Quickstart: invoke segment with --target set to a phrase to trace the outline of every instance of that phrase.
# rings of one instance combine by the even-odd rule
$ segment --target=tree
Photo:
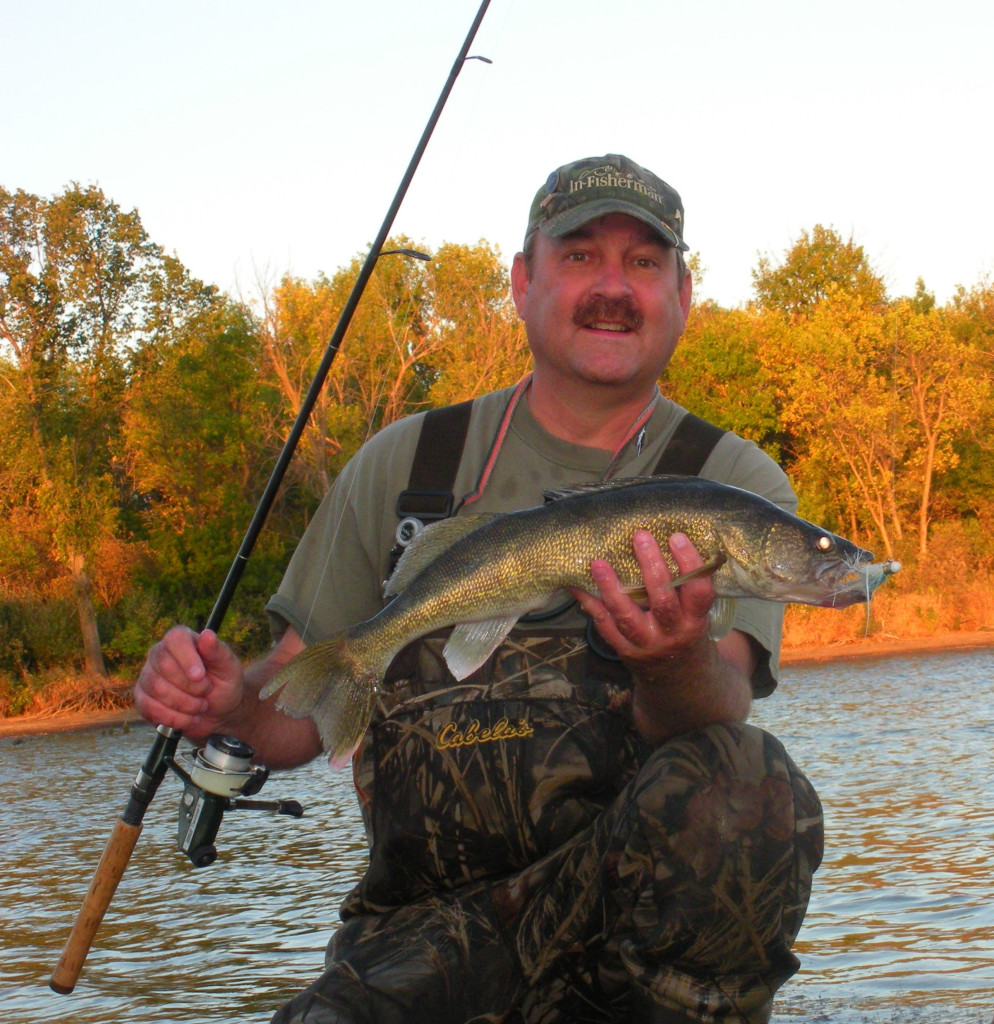
[[[808,513],[849,533],[876,532],[890,558],[905,531],[897,481],[901,444],[883,315],[888,301],[882,280],[873,270],[861,246],[818,224],[811,233],[803,232],[778,265],[764,255],[753,272],[755,304],[761,316],[760,358],[776,388],[782,414],[784,444],[792,461],[792,474]]]
[[[864,251],[851,237],[846,241],[833,229],[816,225],[810,234],[805,230],[777,266],[766,256],[762,256],[752,274],[756,304],[760,309],[776,312],[792,322],[809,318],[822,301],[847,294],[862,308],[881,309],[886,301],[886,291],[881,277],[874,272]]]
[[[778,318],[767,319],[762,356],[767,372],[777,388],[784,425],[793,437],[793,478],[805,501],[805,513],[849,533],[873,531],[881,537],[888,559],[894,556],[896,543],[903,536],[903,523],[898,501],[897,476],[904,437],[902,424],[896,417],[897,399],[888,372],[890,351],[881,315],[863,307],[849,295],[819,302],[802,322],[790,323]]]
[[[34,540],[50,574],[69,578],[75,596],[88,672],[106,676],[93,602],[90,561],[101,541],[116,534],[114,456],[120,434],[120,406],[125,383],[124,352],[136,340],[152,274],[161,260],[160,250],[149,241],[136,212],[125,213],[96,187],[73,185],[51,199],[0,189],[0,338],[9,354],[2,416],[8,458],[5,463],[7,519],[19,512],[38,517]],[[9,440],[16,435],[24,442],[13,451]]]
[[[436,341],[430,355],[421,360],[420,369],[428,385],[430,404],[437,407],[466,399],[516,382],[527,372],[531,361],[523,324],[518,317],[511,295],[509,274],[497,250],[481,239],[475,246],[448,244],[442,245],[426,268],[429,300],[426,312],[427,328]]]
[[[753,310],[724,310],[711,301],[693,306],[685,333],[663,378],[664,389],[671,398],[719,426],[756,442],[778,461],[783,460],[783,428],[773,380],[759,356],[763,337],[760,318]]]
[[[395,255],[379,260],[310,421],[295,472],[316,499],[325,493],[338,470],[372,432],[411,412],[468,397],[519,378],[528,362],[524,334],[511,305],[508,278],[495,251],[482,242],[476,246],[443,245],[429,264]],[[266,373],[278,383],[284,405],[284,419],[277,424],[281,437],[295,417],[360,267],[358,258],[331,279],[323,276],[310,283],[287,277],[265,298],[262,337]],[[410,239],[392,238],[386,249],[412,247]]]
[[[341,465],[370,433],[418,406],[423,400],[423,389],[412,371],[427,342],[422,322],[424,272],[420,262],[397,254],[379,259],[311,417],[293,471],[316,498],[323,496]],[[312,283],[286,276],[270,295],[265,295],[262,328],[264,372],[277,382],[283,402],[283,416],[273,424],[278,437],[284,436],[299,410],[363,262],[359,257],[329,280],[324,274]],[[387,249],[412,247],[409,239],[389,240]]]
[[[982,328],[985,306],[981,291],[972,297],[968,314],[966,292],[954,310],[940,309],[920,279],[913,297],[887,302],[882,284],[859,247],[817,227],[811,237],[804,233],[777,269],[764,259],[754,276],[758,302],[763,312],[767,338],[760,351],[781,398],[784,426],[793,433],[794,476],[810,495],[818,494],[827,517],[847,515],[854,530],[872,528],[881,538],[889,558],[906,533],[916,535],[918,556],[925,556],[935,503],[936,481],[955,467],[973,425],[991,406],[990,348]]]
[[[260,381],[258,328],[248,310],[217,291],[189,278],[182,269],[173,264],[150,311],[150,339],[131,355],[129,388],[123,424],[126,465],[135,490],[134,529],[148,541],[158,572],[147,588],[172,617],[200,623],[208,614],[276,457],[266,439],[278,397],[274,388]],[[250,619],[279,582],[263,553],[282,552],[281,530],[270,529],[261,540],[238,594],[238,608]]]
[[[994,420],[994,394],[991,394],[967,432],[961,434],[956,446],[959,462],[945,474],[939,485],[942,504],[961,516],[976,518],[983,524],[988,535],[994,534],[994,459],[992,455],[991,424]],[[979,371],[989,382],[994,376],[994,282],[988,276],[969,289],[960,287],[945,311],[949,328],[957,339],[971,347],[979,364]]]
[[[992,390],[991,368],[982,351],[969,341],[956,336],[949,314],[922,300],[922,286],[915,298],[897,301],[888,312],[888,335],[892,345],[894,387],[900,398],[898,415],[907,421],[908,449],[902,461],[902,471],[913,490],[917,511],[918,552],[924,557],[927,549],[936,478],[956,466],[960,460],[956,442],[969,434],[978,417],[989,407]]]

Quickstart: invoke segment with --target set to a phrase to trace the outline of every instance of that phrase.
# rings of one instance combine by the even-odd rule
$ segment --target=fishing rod
[[[239,807],[270,810],[295,816],[303,812],[295,801],[247,801],[234,796],[235,791],[247,796],[257,792],[269,771],[250,766],[251,748],[231,737],[212,738],[203,752],[198,752],[188,772],[176,765],[174,758],[182,732],[159,725],[152,746],[132,786],[128,800],[116,823],[49,984],[57,994],[72,993],[96,932],[132,854],[141,831],[144,815],[168,769],[176,772],[186,784],[180,816],[180,845],[198,866],[213,861],[212,842],[224,810]],[[364,261],[309,388],[204,628],[218,631],[336,355],[379,257],[395,218],[462,67],[469,58],[491,63],[488,58],[467,55],[491,1],[482,0],[381,226]],[[235,790],[220,776],[243,776],[242,786]],[[429,258],[412,250],[389,250],[423,259]]]

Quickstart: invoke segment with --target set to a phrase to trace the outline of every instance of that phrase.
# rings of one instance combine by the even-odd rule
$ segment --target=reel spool
[[[257,793],[268,779],[269,768],[251,765],[252,747],[235,737],[213,734],[203,748],[183,752],[180,759],[190,767],[188,771],[172,760],[169,767],[184,781],[184,791],[180,800],[178,828],[178,847],[196,867],[207,867],[217,859],[217,851],[214,841],[225,811],[237,809],[258,810],[300,818],[303,814],[303,807],[296,800],[259,801],[244,799]]]
[[[180,756],[190,765],[189,774],[194,784],[214,795],[232,797],[239,794],[247,796],[259,791],[268,777],[268,768],[251,766],[252,748],[238,738],[213,734],[204,748],[186,751]]]

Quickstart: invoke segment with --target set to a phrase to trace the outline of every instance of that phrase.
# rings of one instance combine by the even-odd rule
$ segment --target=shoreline
[[[781,650],[780,667],[813,665],[837,660],[844,661],[873,660],[910,654],[937,653],[994,647],[994,630],[988,631],[953,633],[930,637],[904,638],[891,637],[881,638],[873,637],[817,646],[793,646]],[[90,729],[119,727],[127,729],[136,724],[145,725],[144,721],[133,706],[106,711],[84,712],[27,716],[0,719],[0,739]]]
[[[801,645],[781,648],[780,666],[816,664],[837,660],[871,660],[908,654],[949,652],[994,647],[994,630],[948,633],[935,636],[906,638],[894,637],[870,637],[818,646]]]
[[[27,736],[94,729],[120,727],[125,731],[133,725],[142,725],[146,724],[134,706],[104,711],[88,711],[12,717],[0,719],[0,740]]]

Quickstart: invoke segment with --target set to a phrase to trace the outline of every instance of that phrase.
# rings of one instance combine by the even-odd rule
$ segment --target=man
[[[457,684],[439,656],[445,638],[425,637],[398,655],[380,688],[372,723],[352,761],[371,848],[368,871],[342,908],[343,924],[330,943],[324,976],[277,1014],[278,1022],[398,1022],[767,1021],[776,988],[797,969],[791,950],[821,854],[820,806],[812,789],[774,738],[745,724],[751,698],[775,687],[782,606],[739,600],[732,631],[716,643],[709,637],[710,579],[696,579],[674,589],[664,555],[650,534],[636,531],[632,541],[645,580],[645,607],[623,591],[609,563],[591,564],[599,596],[583,594],[522,621],[487,664]],[[610,155],[567,164],[552,174],[532,204],[524,247],[512,264],[512,291],[534,358],[534,373],[519,386],[475,400],[452,488],[458,511],[508,511],[540,504],[546,489],[583,482],[649,474],[666,463],[687,419],[656,387],[683,330],[691,300],[680,198],[666,183],[625,157]],[[390,570],[399,495],[408,493],[424,416],[384,428],[346,467],[302,539],[268,611],[278,640],[267,659],[246,668],[214,635],[176,628],[151,650],[135,691],[141,713],[198,741],[216,730],[240,736],[272,767],[295,766],[321,753],[313,722],[283,716],[257,693],[278,667],[302,649],[382,608],[382,582]],[[792,509],[795,501],[782,472],[753,445],[727,433],[702,458],[701,475],[754,490]],[[680,575],[703,564],[686,536],[669,538],[670,552]]]

